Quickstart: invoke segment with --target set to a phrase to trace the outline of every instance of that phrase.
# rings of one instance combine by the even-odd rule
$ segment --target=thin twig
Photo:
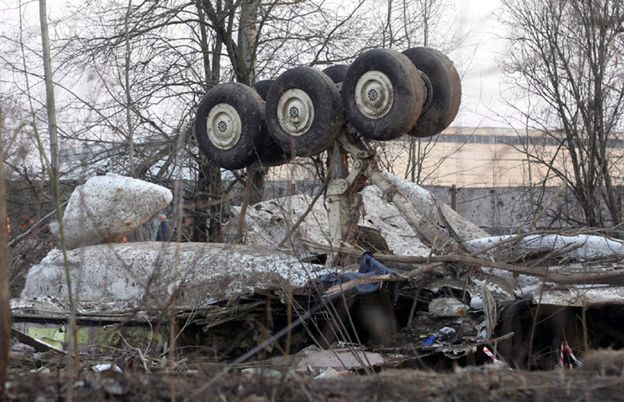
[[[35,228],[46,220],[52,216],[56,214],[56,209],[55,209],[50,212],[34,223],[25,231],[11,240],[8,245],[10,247],[20,241],[28,235]],[[69,201],[69,199],[61,204],[61,207],[64,207]]]
[[[304,212],[290,229],[283,239],[279,242],[277,247],[279,248],[283,247],[285,243],[289,240],[293,234],[297,229],[303,222],[307,216],[312,210],[314,206],[322,194],[324,194],[327,187],[327,183],[325,181],[313,198],[307,208]]]

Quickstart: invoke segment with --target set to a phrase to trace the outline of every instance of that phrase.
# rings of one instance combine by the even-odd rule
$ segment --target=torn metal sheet
[[[37,352],[41,352],[52,351],[64,354],[62,347],[64,345],[53,344],[56,342],[47,342],[43,339],[39,339],[31,336],[12,327],[11,332],[11,336],[23,344],[31,347]]]
[[[398,209],[387,200],[380,189],[375,186],[367,186],[361,192],[364,207],[357,225],[378,230],[394,254],[399,255],[426,256],[430,254],[430,249],[422,243],[408,221]],[[269,247],[276,247],[287,234],[290,229],[306,211],[312,202],[312,197],[304,195],[295,195],[262,202],[248,208],[246,218],[247,232],[246,236],[247,244]],[[450,223],[455,231],[463,238],[476,238],[488,235],[472,223],[468,222],[447,206],[438,201],[426,190],[407,181],[395,177],[393,183],[398,183],[398,188],[405,192],[412,203],[419,209],[438,210],[443,211],[444,218],[439,217],[439,212],[427,215],[427,219],[431,219],[437,224]],[[322,200],[318,200],[295,232],[289,245],[296,244],[301,240],[330,247],[330,235],[327,209]],[[231,222],[237,227],[238,215]],[[240,213],[240,208],[233,208],[235,214]],[[425,200],[427,204],[421,204]]]
[[[127,326],[122,328],[117,325],[106,325],[102,324],[93,326],[77,325],[77,342],[79,346],[117,347],[126,343],[136,347],[144,348],[153,345],[164,345],[168,335],[166,328],[159,329],[157,333],[151,326]],[[37,350],[38,346],[47,348],[56,352],[64,353],[70,341],[70,331],[65,324],[58,324],[44,323],[36,322],[18,322],[13,325],[14,332],[23,336],[16,336],[16,340],[31,346]]]
[[[486,286],[498,302],[510,301],[516,298],[531,299],[538,303],[565,306],[597,306],[609,304],[624,304],[624,286],[615,285],[607,283],[576,284],[564,285],[546,281],[541,278],[525,275],[516,275],[512,272],[489,268],[481,268],[486,275],[479,278],[471,277],[470,282],[477,286]],[[586,276],[621,272],[621,265],[617,263],[595,262],[577,262],[564,265],[554,265],[548,268],[549,272],[566,275]],[[505,283],[508,286],[500,286]]]
[[[372,352],[361,351],[345,349],[327,350],[322,350],[314,348],[309,348],[301,352],[302,357],[295,369],[296,372],[308,372],[310,369],[316,371],[330,368],[338,370],[349,370],[369,368],[384,365],[387,361],[381,354]]]
[[[612,304],[624,304],[624,287],[577,287],[566,289],[545,289],[541,292],[537,292],[532,296],[535,303],[554,305],[560,306],[591,307]]]
[[[505,259],[510,256],[522,254],[563,250],[563,256],[579,261],[610,257],[624,257],[624,242],[606,237],[594,235],[582,235],[568,236],[556,234],[543,235],[515,236],[511,235],[487,237],[465,241],[464,245],[475,251],[500,245],[493,254],[500,259]]]
[[[383,172],[384,178],[394,185],[406,198],[408,198],[416,210],[423,214],[428,221],[442,227],[450,226],[449,231],[455,232],[461,240],[469,240],[481,238],[488,236],[488,233],[475,224],[463,217],[446,204],[438,200],[432,193],[413,182],[408,180],[402,179],[387,172]]]

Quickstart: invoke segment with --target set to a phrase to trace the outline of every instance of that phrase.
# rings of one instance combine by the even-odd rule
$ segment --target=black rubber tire
[[[344,119],[339,91],[329,77],[316,69],[308,67],[296,67],[285,72],[277,78],[271,87],[267,95],[266,106],[267,126],[272,137],[288,154],[291,158],[295,156],[310,156],[321,152],[334,142],[343,127]],[[293,88],[303,91],[310,99],[315,112],[309,128],[300,135],[292,135],[282,127],[278,118],[278,107],[280,99],[285,93]]]
[[[344,80],[346,76],[349,66],[347,65],[334,65],[322,70],[333,82],[337,84],[341,84]]]
[[[262,165],[267,166],[275,166],[283,164],[289,161],[289,156],[273,139],[270,135],[267,128],[264,134],[267,140],[266,146],[259,150],[259,160]],[[260,80],[253,87],[263,100],[266,101],[266,96],[274,80]]]
[[[200,102],[196,115],[194,128],[200,151],[214,164],[222,168],[231,169],[240,169],[250,164],[258,159],[258,154],[267,144],[264,102],[253,88],[239,83],[225,83],[216,86],[209,90]],[[229,149],[221,149],[212,142],[208,135],[207,118],[213,107],[223,103],[232,106],[239,116],[241,121],[240,139]]]
[[[257,82],[254,86],[254,88],[258,93],[265,102],[266,100],[266,96],[270,88],[274,81],[275,80],[262,80]]]
[[[414,47],[403,52],[421,72],[425,74],[430,82],[431,92],[416,124],[407,134],[417,137],[428,137],[438,134],[449,126],[457,115],[461,100],[461,81],[458,73],[451,60],[441,52],[433,48],[421,47]]]
[[[355,59],[349,68],[343,84],[341,93],[346,117],[355,129],[359,131],[366,138],[378,140],[390,140],[398,137],[410,130],[416,123],[426,96],[426,91],[419,72],[406,56],[393,50],[387,49],[374,49],[364,53]],[[370,118],[363,114],[356,105],[355,92],[358,81],[364,74],[371,71],[378,71],[386,75],[392,86],[394,101],[383,117],[376,119]]]

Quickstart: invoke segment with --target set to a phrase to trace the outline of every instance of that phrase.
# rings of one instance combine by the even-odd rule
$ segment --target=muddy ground
[[[265,374],[245,374],[238,371],[223,374],[221,368],[213,366],[199,366],[189,370],[152,372],[96,373],[84,369],[73,382],[69,382],[66,371],[24,372],[12,371],[9,377],[8,398],[13,401],[65,400],[68,395],[67,385],[73,383],[73,400],[96,402],[101,400],[142,401],[174,400],[207,401],[217,400],[226,401],[359,401],[363,400],[482,401],[608,401],[624,400],[623,388],[624,380],[621,370],[598,370],[594,367],[564,371],[532,372],[476,368],[453,373],[440,373],[418,370],[390,370],[370,375],[352,375],[347,377],[330,379],[314,379],[310,377],[297,375],[282,377],[270,371]]]
[[[39,354],[28,360],[24,354],[13,359],[8,378],[7,396],[9,401],[51,401],[69,399],[68,388],[72,383],[72,400],[93,402],[107,400],[132,401],[157,401],[161,400],[194,401],[378,401],[383,400],[410,401],[414,400],[435,401],[611,401],[624,400],[624,352],[607,350],[585,354],[583,368],[536,371],[512,370],[508,368],[497,368],[491,365],[456,368],[443,373],[425,369],[380,369],[370,374],[346,372],[329,379],[321,379],[282,368],[246,369],[214,363],[180,362],[175,367],[145,370],[138,364],[119,363],[125,372],[93,372],[94,364],[83,361],[77,375],[71,380],[66,365],[66,357],[52,354]]]

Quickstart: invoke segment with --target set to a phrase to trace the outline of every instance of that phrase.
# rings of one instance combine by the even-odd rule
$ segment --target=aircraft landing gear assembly
[[[372,49],[359,55],[350,66],[340,65],[332,66],[322,71],[309,67],[296,67],[286,71],[274,80],[259,81],[253,88],[241,84],[231,83],[219,84],[208,91],[200,102],[195,121],[195,133],[201,152],[217,166],[227,169],[239,169],[257,162],[268,167],[286,163],[297,157],[311,156],[328,151],[331,177],[327,190],[331,245],[337,248],[348,239],[357,220],[361,197],[358,192],[375,167],[373,150],[369,145],[369,141],[390,141],[405,134],[416,137],[428,137],[438,134],[449,126],[457,114],[461,99],[461,85],[459,76],[451,60],[437,49],[416,46],[401,53],[388,49]],[[350,155],[351,165],[347,168],[345,154]]]

